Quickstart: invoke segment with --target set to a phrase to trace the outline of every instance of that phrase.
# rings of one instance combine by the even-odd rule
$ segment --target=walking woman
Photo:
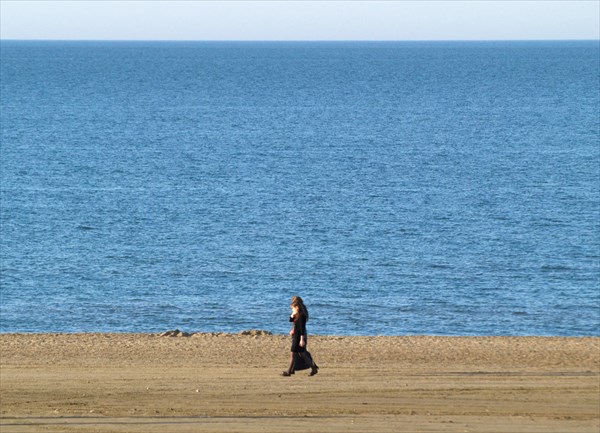
[[[288,370],[283,372],[281,376],[290,376],[295,373],[296,369],[312,368],[309,376],[313,376],[318,373],[318,367],[307,350],[307,339],[306,324],[309,318],[308,311],[301,297],[294,296],[291,303],[292,313],[288,320],[294,324],[290,333],[292,339],[290,365]],[[300,368],[299,363],[303,363],[307,367]]]

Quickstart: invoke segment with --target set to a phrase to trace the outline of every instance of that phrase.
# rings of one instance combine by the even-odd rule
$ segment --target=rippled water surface
[[[303,295],[311,313],[309,333],[354,335],[393,334],[492,335],[600,335],[600,243],[599,48],[597,42],[479,43],[131,43],[1,42],[1,332],[159,331],[176,327],[190,331],[237,331],[254,328],[286,333],[290,296]]]

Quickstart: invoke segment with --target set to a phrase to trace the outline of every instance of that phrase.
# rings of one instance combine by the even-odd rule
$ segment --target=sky
[[[105,40],[479,40],[600,39],[600,0],[532,1],[513,0],[505,1],[480,0],[464,1],[439,0],[435,1],[240,1],[82,0],[54,1],[0,0],[0,39]]]

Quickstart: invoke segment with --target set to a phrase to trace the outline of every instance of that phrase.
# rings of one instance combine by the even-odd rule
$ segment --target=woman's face
[[[298,313],[298,306],[296,305],[291,305],[291,307],[294,313]]]

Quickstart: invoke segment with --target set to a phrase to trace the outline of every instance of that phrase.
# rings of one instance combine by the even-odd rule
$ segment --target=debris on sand
[[[254,336],[268,336],[273,335],[272,333],[268,331],[262,330],[252,329],[254,330],[248,330],[240,332],[239,335]]]
[[[192,334],[175,329],[176,330],[170,330],[159,334],[159,337],[188,337],[192,336]]]

